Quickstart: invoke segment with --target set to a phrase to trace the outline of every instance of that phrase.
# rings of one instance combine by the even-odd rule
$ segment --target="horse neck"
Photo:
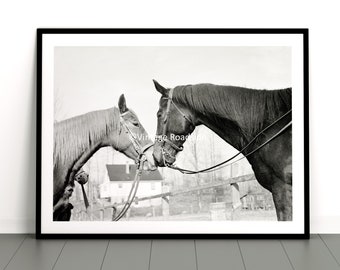
[[[110,138],[115,136],[111,135],[117,132],[117,136],[119,136],[120,123],[115,123],[119,121],[119,116],[115,117],[111,114],[117,113],[115,108],[113,109],[103,110],[90,113],[69,119],[57,124],[56,128],[60,134],[59,141],[58,138],[55,148],[56,157],[56,162],[61,162],[61,164],[73,166],[73,165],[77,160],[86,158],[85,162],[97,151],[102,147],[111,145],[115,148],[114,142],[111,142]],[[64,141],[67,141],[66,145]]]
[[[203,124],[236,149],[241,150],[246,143],[247,143],[247,139],[241,131],[237,124],[232,121],[232,120],[213,117],[210,117],[199,113],[195,115],[198,117],[196,118],[197,126]]]
[[[108,129],[106,123],[110,123],[109,133],[116,132],[118,137],[118,129],[120,128],[119,117],[119,113],[117,108],[116,108],[94,112],[71,118],[55,124],[55,129],[54,164],[54,168],[53,172],[54,176],[54,203],[62,196],[65,188],[69,184],[73,184],[75,174],[101,147],[107,146],[104,142],[108,138],[107,132],[91,133],[91,129],[95,129],[103,131]]]
[[[209,98],[207,102],[198,101],[194,104],[189,106],[196,116],[197,122],[205,125],[219,135],[223,139],[237,149],[240,150],[265,127],[290,109],[289,101],[291,97],[289,89],[276,91],[254,90],[245,88],[217,86],[212,85],[206,87],[205,91],[211,90]],[[194,94],[198,96],[203,93],[198,91]]]

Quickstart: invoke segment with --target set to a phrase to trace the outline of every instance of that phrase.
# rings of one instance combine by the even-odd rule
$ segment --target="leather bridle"
[[[167,105],[164,119],[163,120],[163,128],[161,137],[157,136],[156,140],[160,142],[161,142],[161,149],[163,161],[164,165],[168,167],[171,165],[166,162],[165,156],[175,159],[175,156],[171,155],[171,153],[166,150],[165,147],[165,143],[167,143],[174,149],[178,152],[179,152],[183,150],[183,146],[179,146],[177,145],[167,138],[166,131],[167,133],[168,118],[170,113],[171,105],[172,104],[181,115],[186,120],[193,126],[195,126],[192,120],[184,113],[181,110],[173,101],[172,97],[173,95],[173,88],[169,90],[169,93],[167,99]]]
[[[137,165],[141,162],[141,160],[145,161],[146,160],[145,153],[148,149],[154,145],[154,143],[147,143],[146,145],[142,146],[134,134],[131,130],[126,123],[126,122],[123,117],[127,112],[120,114],[120,119],[121,127],[120,132],[124,129],[135,150],[138,154],[138,158],[135,161]],[[119,144],[119,140],[117,143],[117,148]]]

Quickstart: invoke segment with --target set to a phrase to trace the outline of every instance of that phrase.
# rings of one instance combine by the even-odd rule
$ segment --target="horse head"
[[[132,110],[128,108],[126,104],[126,100],[123,94],[119,98],[118,104],[120,116],[120,127],[117,136],[117,132],[109,135],[109,144],[117,150],[133,160],[137,163],[142,156],[146,157],[145,158],[143,166],[144,170],[156,170],[152,154],[153,150],[153,144],[143,126],[140,122],[136,114]]]
[[[173,93],[174,89],[165,88],[156,81],[154,79],[154,84],[157,91],[162,95],[159,102],[159,109],[157,113],[157,131],[155,144],[153,150],[153,154],[156,165],[162,167],[171,165],[175,162],[177,153],[183,150],[183,145],[187,138],[193,131],[196,125],[196,118],[194,112],[193,112],[182,104],[177,102],[173,98]]]

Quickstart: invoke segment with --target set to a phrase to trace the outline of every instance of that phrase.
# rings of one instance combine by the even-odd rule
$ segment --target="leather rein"
[[[259,132],[255,137],[251,139],[249,143],[242,148],[238,153],[224,161],[210,167],[203,169],[194,171],[178,167],[177,165],[167,163],[165,157],[167,156],[175,159],[175,156],[171,155],[165,148],[165,143],[168,143],[172,147],[178,152],[183,150],[183,146],[178,146],[169,140],[166,135],[168,119],[170,111],[171,104],[173,104],[176,109],[191,125],[195,126],[192,120],[188,116],[183,113],[173,101],[173,87],[169,92],[167,100],[167,106],[164,121],[163,119],[164,126],[163,124],[162,138],[158,138],[156,139],[162,142],[161,150],[164,166],[179,171],[184,174],[191,174],[206,173],[215,171],[223,167],[228,166],[241,160],[247,157],[256,152],[263,147],[273,140],[281,134],[288,128],[292,125],[292,120],[288,123],[276,133],[263,143],[237,160],[231,163],[228,163],[244,152],[254,143],[256,139],[271,127],[289,115],[292,111],[291,109],[277,119]]]

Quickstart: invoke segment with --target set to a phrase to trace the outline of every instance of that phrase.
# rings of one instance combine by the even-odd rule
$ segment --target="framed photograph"
[[[37,238],[309,238],[309,172],[308,29],[37,29],[37,212],[36,232]]]

